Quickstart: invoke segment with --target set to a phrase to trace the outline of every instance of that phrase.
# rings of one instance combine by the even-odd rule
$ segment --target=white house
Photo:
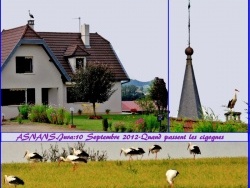
[[[112,113],[122,113],[121,98],[121,83],[130,80],[110,42],[97,33],[89,33],[89,25],[82,25],[81,33],[53,32],[38,32],[34,30],[34,20],[29,20],[27,25],[22,26],[2,31],[2,45],[1,72],[2,76],[1,91],[2,100],[1,109],[7,119],[18,116],[18,106],[25,103],[55,105],[53,106],[64,107],[69,110],[70,107],[74,107],[75,111],[82,108],[82,103],[73,103],[70,98],[70,94],[67,88],[71,86],[71,76],[77,68],[82,67],[86,68],[86,64],[97,61],[108,64],[113,71],[116,79],[115,87],[116,91],[109,100],[104,103],[97,106],[97,113],[104,113],[106,109],[110,109]]]

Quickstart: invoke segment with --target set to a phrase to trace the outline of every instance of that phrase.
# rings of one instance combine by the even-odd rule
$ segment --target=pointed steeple
[[[192,62],[192,58],[191,56],[193,55],[194,51],[190,46],[190,0],[189,1],[188,9],[189,13],[189,20],[188,24],[189,34],[188,46],[185,50],[185,54],[187,55],[186,64],[185,74],[184,77],[182,90],[178,114],[178,118],[183,118],[195,120],[203,118],[202,117],[202,110],[199,95],[194,73]]]

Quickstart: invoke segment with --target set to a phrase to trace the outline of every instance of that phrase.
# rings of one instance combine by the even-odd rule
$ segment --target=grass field
[[[77,168],[74,172],[71,163],[62,163],[59,167],[57,163],[35,163],[37,164],[20,163],[2,164],[2,175],[15,175],[23,179],[25,183],[24,187],[27,188],[41,187],[52,188],[72,188],[76,187],[99,188],[165,188],[169,187],[166,181],[165,174],[167,169],[177,169],[180,173],[175,180],[175,188],[246,188],[248,184],[247,181],[247,157],[238,157],[236,158],[205,158],[193,160],[194,159],[150,160],[118,161],[89,162],[86,164],[78,164]],[[8,184],[4,185],[2,181],[2,187],[8,187]]]

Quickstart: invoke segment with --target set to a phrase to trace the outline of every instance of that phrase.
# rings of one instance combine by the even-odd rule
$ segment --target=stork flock
[[[74,148],[69,148],[73,150],[73,154],[71,155],[69,155],[65,158],[62,156],[58,158],[58,167],[62,161],[65,162],[71,162],[73,165],[73,172],[76,168],[76,164],[79,163],[87,163],[89,156],[89,154],[82,150],[77,150]],[[41,162],[43,161],[43,157],[39,154],[36,152],[31,152],[27,150],[26,149],[24,156],[28,162],[33,163]],[[8,175],[4,175],[4,183],[8,183],[10,185],[14,185],[15,187],[18,185],[24,185],[24,181],[20,178],[16,176],[12,175],[6,176]]]
[[[73,164],[73,171],[75,171],[77,162],[78,163],[87,163],[87,162],[89,158],[89,154],[84,151],[80,150],[76,150],[75,148],[70,148],[73,150],[73,154],[68,155],[65,159],[63,156],[62,156],[58,158],[58,166],[59,166],[61,162],[69,162]],[[144,149],[139,147],[131,147],[126,149],[122,148],[121,147],[120,156],[123,152],[125,156],[129,156],[129,161],[133,160],[132,156],[141,156],[141,160],[145,153]],[[37,162],[41,162],[43,161],[43,157],[37,153],[35,152],[29,152],[27,149],[25,152],[24,158],[26,158],[28,162],[36,163]],[[20,178],[16,176],[12,175],[9,176],[5,175],[4,178],[4,183],[8,183],[10,185],[14,185],[15,187],[18,185],[24,185],[24,181]],[[178,170],[172,169],[170,169],[166,171],[166,179],[169,184],[170,187],[173,188],[174,184],[174,179],[180,174]],[[189,141],[187,148],[192,155],[193,155],[195,160],[195,155],[200,154],[201,154],[200,148],[196,145],[192,145]],[[149,149],[148,156],[150,153],[155,154],[155,159],[157,159],[157,153],[163,148],[160,146],[155,144],[149,147]]]

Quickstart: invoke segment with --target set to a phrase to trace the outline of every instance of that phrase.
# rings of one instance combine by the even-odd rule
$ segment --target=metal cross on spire
[[[189,0],[188,9],[188,17],[189,15],[188,20],[188,29],[189,33],[188,38],[189,36],[188,41],[188,45],[190,48],[190,9],[191,5],[190,4],[190,0]]]

